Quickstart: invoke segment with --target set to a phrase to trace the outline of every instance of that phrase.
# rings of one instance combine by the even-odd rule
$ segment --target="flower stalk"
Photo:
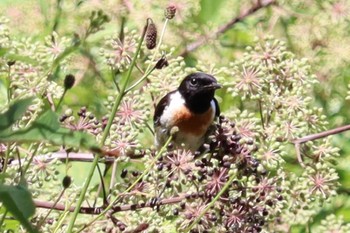
[[[114,117],[117,111],[123,97],[124,97],[126,88],[128,84],[131,77],[132,71],[136,63],[137,57],[140,52],[142,43],[144,39],[148,24],[147,24],[144,29],[142,34],[136,51],[130,66],[126,77],[123,83],[120,88],[120,92],[116,99],[105,129],[102,136],[100,143],[101,148],[103,146],[109,134],[110,129],[112,125]],[[86,181],[83,187],[75,209],[74,211],[68,227],[66,232],[72,232],[73,228],[81,206],[93,175],[95,171],[97,165],[100,158],[100,154],[96,154],[93,161]]]

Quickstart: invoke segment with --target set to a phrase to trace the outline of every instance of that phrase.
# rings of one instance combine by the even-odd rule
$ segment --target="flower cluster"
[[[114,209],[116,211],[115,218],[124,219],[124,224],[127,230],[145,221],[150,219],[142,215],[142,210],[130,214],[136,218],[125,219],[123,213],[118,213],[119,206],[127,205],[144,206],[152,207],[157,210],[158,215],[176,218],[176,229],[181,231],[187,228],[203,214],[198,223],[193,226],[192,232],[213,231],[239,232],[246,231],[260,231],[268,221],[270,212],[276,212],[283,204],[283,191],[280,187],[281,178],[270,177],[267,171],[254,156],[255,146],[252,142],[245,142],[237,131],[234,123],[221,116],[204,146],[205,152],[192,152],[180,149],[173,150],[172,145],[168,145],[168,151],[156,163],[154,169],[127,194],[123,198]],[[120,174],[123,181],[117,185],[118,190],[126,184],[130,184],[140,173],[136,171],[129,171],[125,169]],[[160,229],[164,230],[162,221],[153,221],[148,230]],[[153,152],[146,154],[142,160],[146,163],[154,156]],[[175,205],[171,207],[165,204],[173,199]],[[206,207],[215,202],[208,211]],[[219,199],[213,200],[221,192]],[[149,196],[154,192],[155,196]]]
[[[100,50],[100,54],[104,57],[106,64],[115,70],[120,70],[121,72],[127,69],[129,66],[136,49],[136,32],[134,31],[128,32],[127,29],[125,33],[126,35],[123,39],[115,36],[106,40],[104,46]]]
[[[334,166],[339,150],[327,139],[299,142],[300,138],[326,129],[328,123],[322,109],[317,107],[311,93],[313,87],[329,67],[325,65],[333,57],[326,52],[339,54],[339,60],[330,64],[340,66],[349,58],[345,54],[348,39],[343,39],[345,49],[337,50],[337,38],[331,37],[337,32],[342,35],[346,34],[349,4],[345,1],[326,1],[319,4],[326,13],[326,20],[322,19],[322,12],[313,17],[313,22],[321,22],[327,30],[313,31],[312,24],[303,25],[297,20],[288,30],[292,39],[300,27],[308,28],[311,36],[301,38],[300,51],[312,46],[313,53],[324,53],[323,59],[310,61],[319,71],[317,81],[308,60],[299,58],[286,48],[292,45],[269,37],[257,39],[241,53],[236,55],[215,47],[227,44],[226,38],[214,41],[208,32],[208,42],[198,29],[198,25],[204,32],[214,26],[199,23],[205,15],[205,1],[152,2],[121,1],[119,9],[112,0],[106,0],[103,5],[100,1],[74,3],[64,2],[59,6],[63,16],[68,16],[72,8],[77,12],[71,17],[53,22],[52,32],[41,41],[31,38],[16,40],[10,37],[6,19],[0,17],[0,47],[4,48],[0,57],[0,74],[9,90],[4,97],[0,96],[0,102],[11,103],[32,95],[36,99],[21,118],[12,125],[12,129],[22,129],[30,125],[44,111],[64,112],[59,119],[62,127],[92,136],[103,145],[98,155],[96,150],[87,155],[81,148],[59,148],[68,155],[71,150],[87,161],[97,158],[99,167],[106,162],[105,174],[88,178],[93,184],[88,187],[80,211],[84,213],[100,214],[106,207],[111,208],[98,220],[81,215],[73,225],[83,231],[108,232],[251,232],[289,232],[295,225],[310,223],[321,213],[323,204],[335,198],[340,176]],[[40,208],[31,220],[40,230],[48,231],[64,226],[66,216],[58,207],[77,205],[78,195],[82,190],[74,171],[84,170],[85,165],[61,162],[47,157],[55,153],[60,145],[51,145],[42,141],[0,143],[0,172],[4,169],[10,178],[1,178],[6,184],[17,185],[24,177],[34,198],[57,202],[46,220],[46,211]],[[176,89],[183,78],[189,74],[198,71],[209,73],[216,77],[224,88],[216,92],[222,114],[212,126],[204,143],[199,151],[193,152],[167,145],[163,154],[153,148],[152,110],[159,99],[167,93]],[[184,41],[189,45],[198,35],[199,43],[208,43],[214,46],[202,46],[198,61],[191,57],[177,57]],[[321,233],[328,229],[347,232],[349,227],[343,220],[330,214],[318,229]],[[152,23],[144,38],[139,37],[142,27],[138,25],[155,12],[159,12],[158,16],[152,17]],[[121,27],[118,33],[105,25],[110,20]],[[330,101],[331,111],[336,113],[340,106],[337,101]],[[103,30],[106,40],[100,41],[92,36]],[[74,101],[79,109],[76,113],[65,105]],[[60,176],[74,179],[70,185],[62,184]],[[191,22],[191,17],[199,12],[201,5],[203,9],[196,22]],[[84,20],[78,25],[68,24],[80,17]],[[161,18],[164,23],[163,31],[157,31]],[[300,7],[299,3],[290,3],[289,7]],[[69,101],[63,98],[69,88]],[[94,96],[102,96],[105,101],[96,100]],[[60,26],[64,24],[68,26],[63,31]],[[92,11],[88,20],[86,16],[88,11]],[[98,207],[91,207],[90,203],[96,203]],[[0,111],[7,111],[7,104]],[[113,163],[112,172],[107,168]],[[65,174],[60,174],[65,165]],[[217,8],[217,12],[228,12]],[[336,23],[341,26],[332,28]],[[94,106],[80,107],[89,104]]]

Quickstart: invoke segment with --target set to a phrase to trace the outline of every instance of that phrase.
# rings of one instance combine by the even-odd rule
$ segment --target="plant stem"
[[[231,28],[237,23],[242,21],[247,17],[251,15],[259,10],[263,8],[265,8],[271,5],[276,4],[277,0],[267,0],[262,2],[258,1],[253,5],[250,8],[242,10],[239,15],[233,18],[228,22],[220,27],[216,30],[200,37],[195,41],[187,46],[186,47],[180,54],[180,56],[184,57],[185,56],[190,52],[194,51],[195,50],[206,43],[209,39],[214,39],[224,33]]]
[[[125,93],[128,93],[130,91],[146,79],[147,79],[148,76],[152,73],[155,68],[154,67],[146,73],[137,81],[125,90]]]
[[[109,192],[108,190],[109,194],[112,190],[115,184],[117,168],[118,163],[117,160],[115,160],[112,166],[112,171],[110,183],[109,188]]]
[[[9,161],[10,151],[10,143],[7,143],[6,147],[7,145],[6,151],[4,163],[2,171],[3,175],[4,174],[6,173],[7,167]]]
[[[128,187],[124,192],[120,194],[112,201],[110,203],[102,212],[87,224],[81,229],[77,232],[80,232],[84,230],[84,228],[90,225],[101,217],[105,215],[109,210],[113,208],[114,203],[115,203],[118,201],[119,197],[124,195],[125,193],[129,192],[132,188],[136,186],[139,181],[152,169],[154,165],[166,149],[168,145],[171,141],[173,139],[172,135],[171,135],[163,146],[158,152],[156,156],[154,158],[151,163],[147,168],[133,183],[133,184]],[[77,209],[76,207],[75,212]]]
[[[158,53],[159,53],[160,47],[162,43],[166,28],[167,24],[169,20],[170,19],[166,19],[163,26],[159,41],[157,47],[149,64],[144,74],[138,81],[133,84],[125,91],[126,93],[130,91],[137,86],[142,82],[147,79],[148,76],[153,72],[155,68],[154,65],[151,69],[152,64],[154,61]]]
[[[51,207],[45,216],[42,220],[42,221],[39,222],[37,228],[40,228],[45,222],[48,217],[52,211],[53,210],[54,210],[56,206],[62,197],[66,189],[63,189],[59,195],[58,197],[53,204],[52,209]]]
[[[258,100],[259,108],[260,118],[261,120],[262,128],[265,129],[264,122],[264,117],[262,108],[262,104],[261,99]]]
[[[60,98],[59,102],[58,103],[55,108],[56,112],[58,110],[62,102],[67,91],[67,89],[64,89],[64,91],[61,97]]]
[[[312,141],[318,139],[332,135],[344,132],[350,130],[350,125],[346,125],[344,126],[338,127],[334,129],[324,131],[319,133],[308,135],[298,139],[293,140],[293,143],[300,143],[298,144],[304,143],[308,141]]]
[[[232,174],[229,179],[226,183],[225,185],[215,197],[203,211],[188,228],[186,228],[184,232],[188,232],[201,220],[204,215],[215,203],[228,188],[236,177],[236,174]]]
[[[334,129],[329,130],[314,134],[308,135],[298,139],[293,140],[292,143],[294,143],[296,152],[297,159],[299,163],[302,167],[305,167],[305,165],[303,161],[303,157],[300,151],[300,146],[301,144],[306,142],[315,140],[326,137],[332,135],[342,133],[342,132],[350,130],[350,125],[346,125],[344,126],[338,127]]]
[[[35,147],[33,152],[30,157],[24,169],[23,170],[23,174],[25,175],[31,165],[34,158],[35,157],[40,145],[40,143],[38,143]]]
[[[8,81],[7,94],[7,100],[8,104],[10,104],[11,94],[12,96],[11,89],[11,66],[9,66],[8,71],[8,79],[7,83]]]
[[[154,158],[151,163],[141,175],[135,180],[133,184],[128,187],[123,193],[118,195],[112,203],[115,203],[119,197],[120,196],[128,192],[139,183],[142,179],[152,168],[163,153],[166,149],[168,145],[171,141],[173,139],[172,135],[171,135],[163,146],[158,152],[156,156]]]
[[[125,91],[128,83],[131,76],[132,71],[136,63],[137,58],[139,53],[141,49],[142,42],[143,42],[148,25],[149,24],[147,24],[144,29],[141,37],[135,54],[131,63],[125,80],[120,89],[120,92],[116,99],[105,129],[103,133],[102,138],[100,144],[101,148],[103,146],[109,134],[109,131],[112,125],[114,117],[120,104],[122,99],[125,94]],[[83,202],[88,188],[96,167],[98,162],[100,158],[100,154],[96,154],[92,163],[86,182],[85,182],[72,217],[69,223],[67,230],[68,233],[73,231],[74,224],[79,213],[79,211]]]
[[[62,0],[57,0],[56,7],[56,13],[54,21],[54,24],[52,30],[53,32],[57,30],[60,20],[62,11],[62,7],[61,4]]]
[[[68,208],[64,205],[63,204],[43,201],[38,200],[34,200],[35,206],[38,208],[48,209],[52,209],[60,211],[64,211],[73,212],[75,208],[75,207],[72,206]],[[185,199],[196,199],[200,198],[198,196],[193,198],[190,193],[183,193],[176,196],[171,197],[160,200],[157,204],[158,205],[169,205],[178,203]],[[133,210],[138,209],[148,208],[152,207],[151,203],[149,202],[144,202],[146,203],[131,204],[127,204],[119,206],[114,206],[113,209],[113,213]],[[98,215],[104,210],[104,207],[95,207],[97,208],[89,207],[82,207],[80,212],[81,214]]]

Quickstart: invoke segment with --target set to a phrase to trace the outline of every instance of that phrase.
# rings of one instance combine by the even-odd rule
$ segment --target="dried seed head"
[[[157,29],[152,19],[149,19],[149,24],[146,33],[146,47],[151,50],[155,48],[156,47],[157,37]]]
[[[64,87],[66,90],[71,89],[75,82],[75,76],[71,74],[70,74],[66,75],[66,76],[64,80]]]
[[[167,19],[171,19],[174,18],[174,17],[176,13],[176,7],[173,5],[169,5],[165,10],[165,16]]]

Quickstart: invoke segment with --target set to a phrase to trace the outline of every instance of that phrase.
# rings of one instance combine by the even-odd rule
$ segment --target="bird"
[[[214,96],[216,90],[222,87],[217,81],[214,76],[201,72],[197,72],[188,75],[182,80],[179,86],[176,90],[170,92],[160,99],[159,103],[156,105],[153,118],[155,135],[155,145],[157,149],[160,149],[166,142],[172,133],[172,129],[177,127],[177,131],[173,136],[172,143],[175,147],[189,150],[193,152],[197,151],[204,143],[210,128],[214,121],[220,114],[220,110],[218,102]]]

